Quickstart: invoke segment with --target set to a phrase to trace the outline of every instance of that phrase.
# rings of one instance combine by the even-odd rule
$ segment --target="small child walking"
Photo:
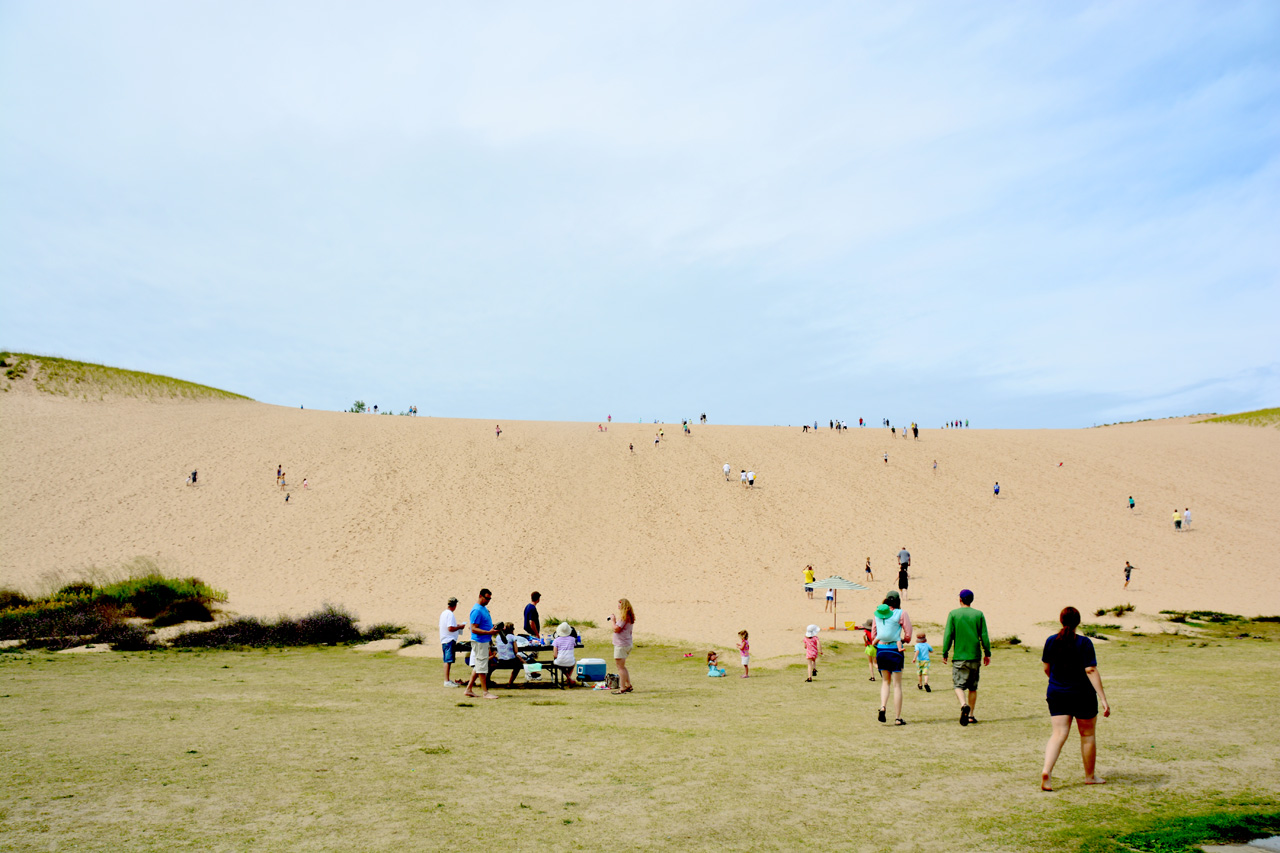
[[[922,689],[926,692],[931,692],[928,680],[932,647],[927,641],[925,632],[921,631],[916,633],[916,641],[913,646],[913,662],[917,665],[918,679],[917,690]]]
[[[812,682],[816,674],[816,662],[818,657],[823,654],[818,636],[820,630],[817,625],[812,624],[807,627],[804,640],[805,651],[808,674],[805,682]]]
[[[719,666],[718,655],[716,651],[713,650],[708,652],[707,659],[708,670],[707,677],[724,677],[726,668]]]
[[[876,681],[877,666],[876,665],[876,650],[874,645],[871,640],[872,632],[872,620],[868,619],[863,625],[861,629],[864,633],[864,650],[867,657],[870,675],[869,681]]]
[[[741,656],[741,660],[744,670],[742,678],[749,678],[750,649],[747,630],[743,629],[738,632],[740,640],[737,646]]]

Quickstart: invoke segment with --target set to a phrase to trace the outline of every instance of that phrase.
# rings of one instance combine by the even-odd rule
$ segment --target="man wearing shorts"
[[[496,633],[487,606],[493,596],[489,589],[484,588],[479,592],[478,602],[471,610],[469,618],[471,638],[473,672],[464,695],[475,698],[473,690],[477,678],[480,678],[484,699],[497,699],[496,695],[490,692],[488,684],[489,650],[492,635]]]
[[[444,687],[449,688],[460,686],[451,679],[451,666],[455,659],[456,633],[463,629],[458,625],[454,611],[459,600],[455,597],[449,597],[445,611],[441,613],[439,621],[439,636],[442,647],[442,656],[444,668]]]
[[[971,606],[974,596],[972,591],[965,589],[959,593],[960,607],[950,611],[945,625],[943,641],[943,663],[947,663],[954,645],[955,659],[952,663],[953,686],[961,707],[959,723],[962,727],[977,722],[972,713],[975,706],[981,665],[990,665],[990,643],[984,614]]]

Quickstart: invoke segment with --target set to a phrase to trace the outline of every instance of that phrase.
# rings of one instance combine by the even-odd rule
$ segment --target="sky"
[[[713,423],[779,424],[862,418],[933,426],[962,417],[976,427],[1069,428],[1116,421],[1280,406],[1280,5],[1273,2],[595,3],[88,2],[74,5],[0,0],[0,347],[171,375],[282,405],[345,410],[357,399],[386,410],[493,420],[709,419]]]

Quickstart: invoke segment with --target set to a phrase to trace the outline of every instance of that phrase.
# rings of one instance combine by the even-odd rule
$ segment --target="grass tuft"
[[[360,635],[362,640],[366,642],[376,641],[403,634],[407,632],[406,626],[389,623],[378,623],[362,631]]]
[[[1216,611],[1202,610],[1185,611],[1161,610],[1160,614],[1168,616],[1170,622],[1185,623],[1191,620],[1198,622],[1205,622],[1217,624],[1248,621],[1245,617]],[[1254,621],[1267,621],[1263,619]]]
[[[565,622],[574,627],[580,630],[586,628],[593,629],[597,627],[597,623],[591,620],[580,620],[561,618],[553,615],[548,617],[544,622],[544,628],[549,627],[553,628],[562,622]]]

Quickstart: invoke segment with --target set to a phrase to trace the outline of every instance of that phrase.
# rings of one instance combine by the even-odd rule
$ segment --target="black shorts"
[[[1053,690],[1047,691],[1047,699],[1050,716],[1069,716],[1078,719],[1088,720],[1096,718],[1098,714],[1097,693],[1093,690],[1075,689],[1077,690]]]
[[[903,671],[904,661],[904,653],[892,648],[886,649],[877,648],[876,656],[877,668],[882,671],[892,673],[899,673]]]

